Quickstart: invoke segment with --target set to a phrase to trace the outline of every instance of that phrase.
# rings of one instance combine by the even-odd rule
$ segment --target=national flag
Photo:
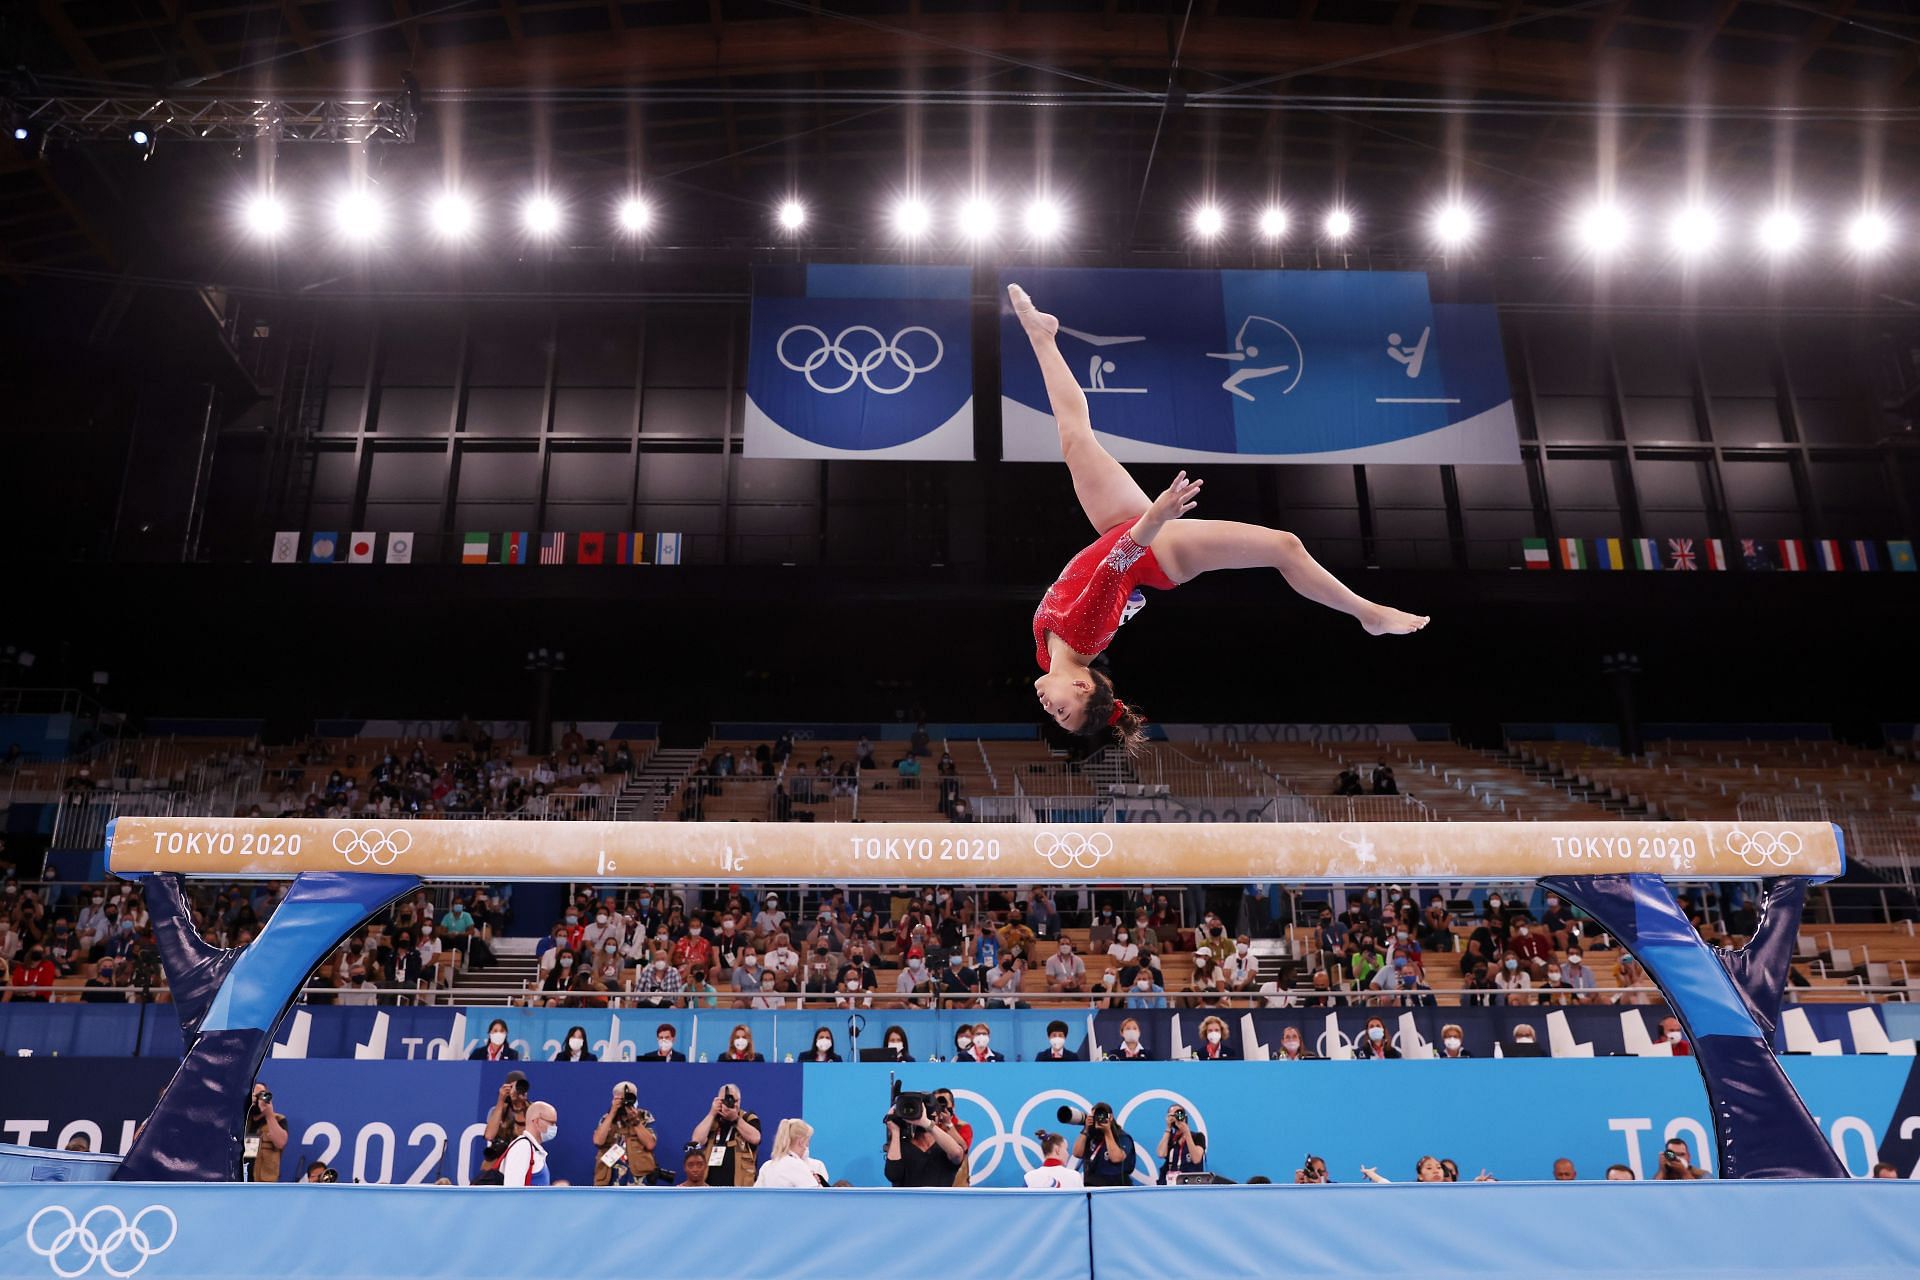
[[[390,564],[411,564],[414,537],[411,532],[397,532],[389,534],[386,562]]]
[[[677,532],[656,533],[655,538],[656,555],[655,563],[662,565],[678,565],[681,561],[681,534]]]
[[[1729,567],[1724,541],[1717,539],[1707,539],[1703,544],[1706,568],[1715,571],[1727,571]]]
[[[531,538],[530,533],[525,531],[502,533],[498,561],[502,564],[527,564]]]
[[[484,532],[466,532],[463,541],[462,564],[484,564],[488,562],[491,550],[491,534]]]
[[[567,535],[559,532],[549,532],[541,534],[539,562],[543,564],[561,564],[565,562],[565,550]]]
[[[1526,538],[1522,540],[1525,567],[1530,570],[1546,570],[1551,568],[1551,564],[1547,540],[1542,538]]]
[[[276,532],[271,559],[273,563],[293,563],[298,561],[298,543],[300,535],[298,531],[283,531]]]
[[[1590,558],[1586,550],[1583,540],[1576,538],[1561,538],[1560,543],[1562,569],[1573,570],[1590,568]]]
[[[1665,567],[1672,571],[1697,571],[1698,567],[1696,560],[1693,539],[1667,539],[1669,564]]]
[[[348,563],[373,563],[377,534],[373,532],[355,532],[351,534],[348,546]]]
[[[1815,554],[1816,562],[1822,571],[1837,572],[1845,570],[1845,561],[1840,541],[1828,539],[1816,541]]]
[[[1653,539],[1634,539],[1631,545],[1636,567],[1642,570],[1659,570],[1663,567],[1657,542]]]
[[[1881,568],[1877,544],[1870,540],[1855,540],[1849,544],[1853,555],[1855,568],[1864,572],[1877,572]]]
[[[339,537],[338,532],[315,532],[310,539],[309,563],[336,563]]]
[[[1740,544],[1744,567],[1750,571],[1769,571],[1776,568],[1773,549],[1764,541],[1752,539],[1741,539]]]
[[[620,532],[615,535],[614,552],[614,563],[624,565],[643,563],[644,535],[637,532]]]
[[[1618,538],[1594,540],[1595,552],[1594,567],[1604,570],[1620,570],[1625,568],[1621,542]]]
[[[605,547],[605,534],[601,532],[584,532],[578,535],[577,544],[577,563],[597,565],[604,563]]]
[[[1804,545],[1799,539],[1788,539],[1779,541],[1779,563],[1782,570],[1799,572],[1808,570],[1808,562]]]
[[[1889,558],[1892,570],[1898,572],[1915,572],[1917,567],[1913,544],[1910,540],[1888,541]]]

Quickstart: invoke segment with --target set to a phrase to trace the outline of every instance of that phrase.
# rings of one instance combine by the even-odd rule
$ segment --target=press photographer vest
[[[753,1187],[757,1177],[757,1147],[744,1142],[737,1123],[732,1127],[730,1140],[723,1144],[733,1151],[734,1174],[732,1184],[736,1187]],[[701,1152],[711,1170],[715,1151],[722,1145],[717,1124]]]

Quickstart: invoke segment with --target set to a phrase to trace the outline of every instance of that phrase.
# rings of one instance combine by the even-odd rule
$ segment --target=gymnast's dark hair
[[[1093,687],[1088,699],[1085,716],[1077,735],[1089,741],[1094,750],[1109,746],[1118,746],[1130,756],[1138,756],[1147,740],[1145,731],[1146,719],[1132,704],[1125,704],[1117,721],[1113,718],[1118,704],[1111,679],[1106,671],[1094,666],[1089,671]]]

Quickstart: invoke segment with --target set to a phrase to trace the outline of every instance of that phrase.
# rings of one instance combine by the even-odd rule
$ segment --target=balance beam
[[[321,870],[468,882],[497,880],[896,884],[911,882],[986,884],[1092,881],[1103,884],[1228,883],[1508,882],[1558,876],[1639,875],[1681,880],[1829,879],[1846,866],[1840,828],[1826,823],[1745,822],[1589,823],[1472,822],[1179,824],[707,823],[437,820],[383,821],[122,816],[108,826],[108,869],[116,875],[175,873],[191,877],[284,878]]]

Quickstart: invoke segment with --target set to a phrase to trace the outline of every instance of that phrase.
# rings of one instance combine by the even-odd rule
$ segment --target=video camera
[[[902,1088],[901,1082],[895,1080],[891,1087],[889,1110],[883,1119],[894,1123],[905,1129],[917,1126],[922,1120],[936,1121],[949,1114],[950,1104],[946,1098],[936,1093],[907,1091]]]

